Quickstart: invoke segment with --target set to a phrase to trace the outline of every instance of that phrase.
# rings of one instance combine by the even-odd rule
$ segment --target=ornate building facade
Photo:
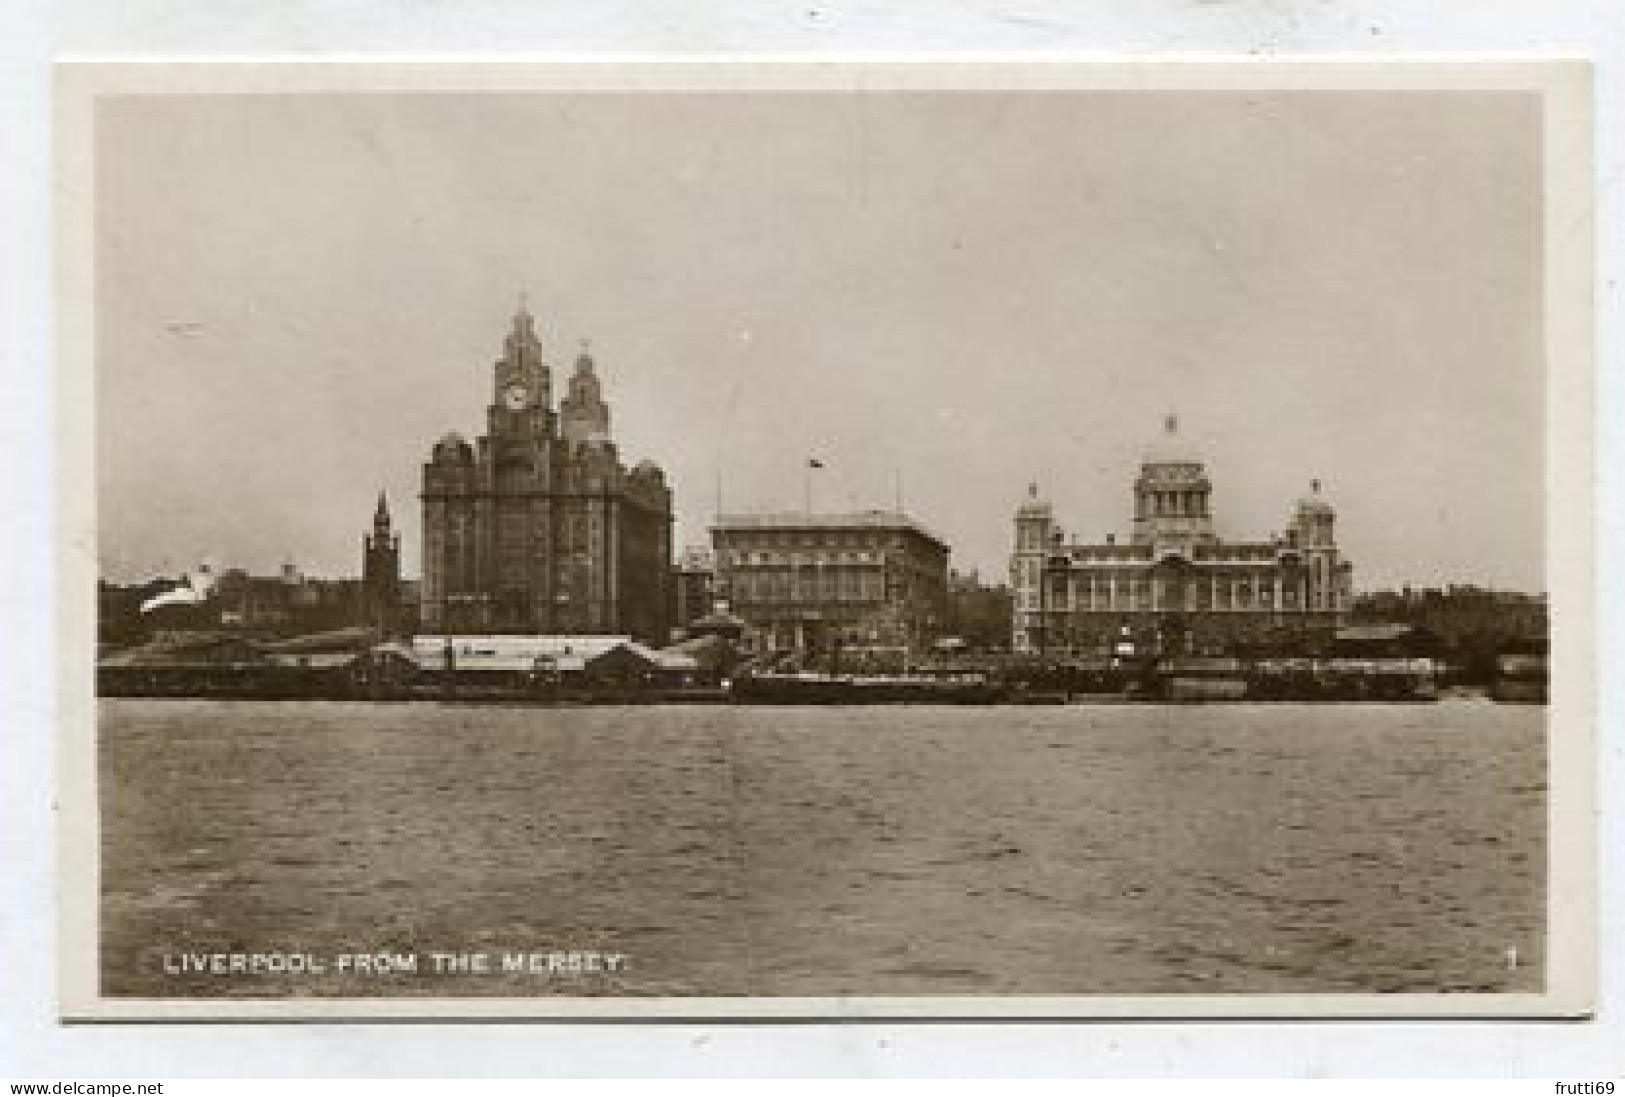
[[[1168,417],[1164,438],[1145,457],[1133,487],[1133,523],[1126,542],[1109,535],[1103,543],[1070,542],[1055,522],[1052,509],[1033,486],[1015,513],[1015,542],[1010,565],[1014,598],[1012,648],[1027,653],[1104,653],[1127,631],[1144,648],[1173,653],[1219,653],[1252,643],[1304,644],[1329,638],[1352,609],[1352,567],[1335,544],[1335,511],[1321,496],[1318,480],[1297,504],[1283,533],[1261,541],[1228,541],[1217,536],[1211,502],[1212,487],[1203,463],[1180,446],[1175,418]]]
[[[735,614],[746,622],[758,647],[826,651],[837,643],[848,650],[875,649],[922,650],[941,634],[947,615],[948,547],[942,540],[903,514],[879,510],[850,514],[747,514],[719,517],[711,529],[717,584]]]
[[[617,634],[655,643],[666,643],[671,557],[672,496],[660,467],[648,461],[626,468],[610,435],[610,415],[592,359],[583,348],[555,412],[552,397],[552,374],[530,313],[521,307],[506,338],[503,356],[493,365],[486,432],[472,443],[452,432],[436,443],[423,471],[423,576],[420,612],[421,630],[433,633]]]

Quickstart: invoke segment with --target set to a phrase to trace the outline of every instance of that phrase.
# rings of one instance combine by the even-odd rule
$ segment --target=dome
[[[1051,504],[1040,496],[1036,483],[1029,483],[1027,496],[1018,507],[1018,516],[1028,515],[1037,516],[1048,516],[1051,511]]]
[[[452,431],[443,436],[434,446],[433,455],[435,462],[467,462],[472,460],[472,450],[468,442],[459,433]]]
[[[1163,431],[1146,449],[1144,463],[1148,465],[1159,464],[1200,464],[1200,460],[1179,434],[1178,414],[1171,413],[1164,417]]]
[[[1297,504],[1297,508],[1300,514],[1320,514],[1329,515],[1333,514],[1333,507],[1321,496],[1321,481],[1316,479],[1311,481],[1311,489],[1309,494],[1300,498]]]

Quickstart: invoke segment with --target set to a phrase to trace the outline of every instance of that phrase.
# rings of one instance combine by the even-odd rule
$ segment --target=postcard
[[[993,59],[62,64],[58,76],[59,205],[61,1010],[68,1019],[1585,1016],[1593,1007],[1596,959],[1591,521],[1590,71],[1566,60],[1169,61]]]

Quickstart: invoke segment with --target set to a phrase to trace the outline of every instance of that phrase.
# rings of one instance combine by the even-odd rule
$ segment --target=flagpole
[[[816,458],[807,457],[804,466],[804,508],[806,515],[810,518],[813,513],[812,480],[814,470],[820,470],[824,467],[822,461]]]

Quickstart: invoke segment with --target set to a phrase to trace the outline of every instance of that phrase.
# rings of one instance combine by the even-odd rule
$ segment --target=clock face
[[[522,410],[526,406],[528,395],[523,385],[514,384],[505,388],[503,392],[503,400],[506,407],[514,411]]]

